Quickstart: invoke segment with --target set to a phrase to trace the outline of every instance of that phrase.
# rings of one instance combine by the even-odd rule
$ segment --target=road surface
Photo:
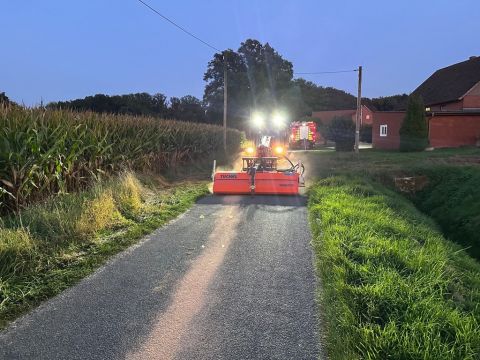
[[[47,302],[31,313],[21,318],[0,334],[0,359],[280,359],[318,359],[320,355],[319,338],[314,297],[315,280],[304,197],[220,197],[210,196],[203,199],[180,218],[153,233],[139,244],[116,257],[101,269],[72,288]]]

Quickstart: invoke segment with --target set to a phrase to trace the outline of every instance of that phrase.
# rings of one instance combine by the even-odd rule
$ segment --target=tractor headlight
[[[275,147],[275,153],[279,155],[283,154],[284,152],[284,148],[282,146],[279,146]]]
[[[286,124],[286,118],[285,114],[279,112],[275,112],[273,115],[272,120],[274,126],[279,129],[284,128]]]
[[[254,113],[251,118],[252,125],[258,128],[262,128],[264,126],[265,122],[264,116],[260,113]]]
[[[251,154],[255,153],[254,152],[254,148],[252,147],[247,147],[246,149],[246,153]]]

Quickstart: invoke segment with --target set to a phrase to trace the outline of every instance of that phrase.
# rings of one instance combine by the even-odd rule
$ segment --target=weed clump
[[[92,199],[86,200],[82,207],[83,209],[81,214],[76,224],[75,232],[80,239],[85,239],[100,231],[105,229],[114,224],[115,220],[120,218],[120,215],[117,209],[111,189],[102,191]]]
[[[0,228],[0,278],[23,273],[30,268],[36,255],[36,244],[28,232],[23,229],[8,229]]]
[[[131,173],[126,173],[121,176],[119,183],[116,186],[114,194],[114,197],[117,204],[122,213],[128,217],[131,217],[139,213],[142,208],[143,204],[143,200],[142,195],[145,191],[142,185],[136,177]]]

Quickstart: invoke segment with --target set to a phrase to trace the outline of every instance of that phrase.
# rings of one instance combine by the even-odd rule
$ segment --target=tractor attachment
[[[295,165],[286,157],[284,157],[292,167],[282,170],[277,168],[278,157],[265,156],[255,157],[244,157],[242,160],[243,163],[241,171],[220,171],[214,173],[213,193],[218,194],[257,194],[280,195],[299,195],[299,186],[304,186],[303,176],[304,170],[304,166],[300,162]]]

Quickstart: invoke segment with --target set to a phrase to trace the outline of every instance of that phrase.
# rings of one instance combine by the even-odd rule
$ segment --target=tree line
[[[176,97],[171,97],[168,101],[166,95],[158,93],[151,95],[147,93],[134,93],[136,94],[118,95],[111,96],[100,94],[70,101],[48,103],[47,108],[56,109],[71,109],[77,111],[90,111],[102,113],[106,113],[136,115],[141,115],[202,123],[207,122],[205,115],[205,109],[200,99],[190,95],[184,96],[180,98]]]

